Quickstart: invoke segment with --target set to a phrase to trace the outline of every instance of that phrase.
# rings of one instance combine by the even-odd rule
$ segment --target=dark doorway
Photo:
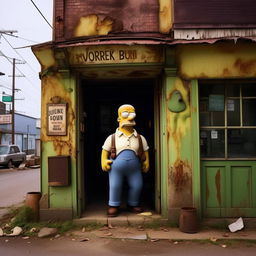
[[[108,173],[101,171],[101,156],[102,146],[106,138],[115,131],[118,126],[117,117],[117,109],[123,104],[130,104],[134,106],[136,111],[136,124],[135,129],[146,138],[149,145],[150,161],[150,169],[147,174],[143,174],[144,186],[141,197],[141,202],[144,207],[148,209],[154,209],[155,199],[155,170],[154,147],[154,98],[155,80],[125,79],[127,80],[83,80],[82,84],[85,118],[85,150],[84,161],[85,209],[87,209],[96,205],[106,207],[108,203]],[[126,204],[126,194],[127,186],[124,182],[123,191],[123,203]]]

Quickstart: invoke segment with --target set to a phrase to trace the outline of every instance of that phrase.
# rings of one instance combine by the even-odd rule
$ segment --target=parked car
[[[20,151],[19,147],[16,145],[0,145],[0,166],[5,166],[12,169],[13,165],[17,167],[23,162],[25,162],[26,158],[26,153]]]

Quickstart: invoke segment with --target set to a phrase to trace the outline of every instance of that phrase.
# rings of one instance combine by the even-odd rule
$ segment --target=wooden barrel
[[[37,221],[39,220],[39,202],[41,197],[41,193],[39,192],[28,192],[26,196],[25,205],[29,207],[33,210],[34,216],[34,220]]]
[[[194,233],[198,232],[199,224],[198,226],[198,221],[197,212],[196,208],[192,207],[185,207],[181,208],[179,219],[179,227],[180,231],[187,233]]]

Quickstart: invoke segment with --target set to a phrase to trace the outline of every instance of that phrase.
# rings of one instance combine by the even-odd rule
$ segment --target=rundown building
[[[256,217],[256,117],[255,113],[256,101],[256,2],[251,0],[215,0],[208,1],[170,0],[109,1],[54,0],[54,28],[52,41],[31,47],[41,65],[42,95],[41,138],[42,158],[41,190],[43,195],[41,201],[41,214],[43,218],[61,215],[71,218],[80,217],[95,204],[107,205],[108,181],[107,174],[101,171],[100,162],[101,147],[107,135],[113,132],[117,126],[117,107],[124,103],[129,103],[135,106],[137,114],[137,129],[146,137],[150,146],[151,170],[144,177],[144,188],[142,199],[144,205],[172,221],[177,221],[181,206],[195,206],[201,218],[214,217]]]

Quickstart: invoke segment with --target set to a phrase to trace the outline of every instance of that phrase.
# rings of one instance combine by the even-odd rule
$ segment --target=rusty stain
[[[220,169],[219,169],[216,174],[215,177],[215,181],[217,196],[216,194],[218,202],[221,207],[221,178]]]
[[[240,58],[235,61],[234,66],[242,72],[242,73],[246,74],[250,74],[256,67],[256,60],[253,60],[245,61]]]
[[[223,75],[224,77],[228,77],[232,74],[231,73],[228,68],[224,68],[223,71]]]
[[[76,158],[75,141],[75,110],[74,112],[71,96],[72,95],[68,90],[64,88],[63,81],[64,83],[63,77],[59,74],[49,76],[45,75],[43,79],[42,94],[42,100],[43,98],[42,106],[44,106],[42,109],[42,129],[41,138],[42,142],[52,142],[56,155],[69,155],[74,158]],[[61,103],[67,103],[67,110],[68,132],[67,136],[47,136],[46,132],[47,130],[47,103],[51,103],[57,96]]]
[[[184,187],[187,183],[189,179],[189,174],[184,169],[188,167],[188,164],[181,160],[177,160],[174,165],[175,166],[171,167],[170,173],[170,177],[173,184],[174,184],[176,192],[177,191],[182,191]]]

